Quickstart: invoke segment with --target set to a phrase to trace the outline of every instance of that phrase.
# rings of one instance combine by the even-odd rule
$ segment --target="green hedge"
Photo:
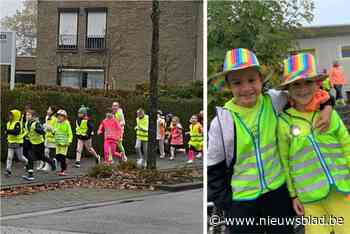
[[[53,105],[60,108],[64,108],[67,112],[74,132],[75,128],[75,121],[77,117],[77,111],[82,104],[90,107],[90,111],[95,127],[96,132],[98,125],[105,116],[105,112],[106,108],[111,107],[112,101],[119,101],[123,109],[126,120],[126,129],[124,143],[127,153],[134,153],[135,134],[134,127],[136,124],[136,110],[141,107],[147,111],[148,107],[148,97],[143,94],[132,92],[127,92],[120,96],[115,93],[109,93],[116,98],[105,97],[106,93],[103,93],[99,96],[93,96],[90,91],[72,90],[57,91],[53,88],[49,90],[33,86],[18,87],[12,91],[8,90],[6,86],[1,88],[1,106],[2,110],[1,115],[1,159],[6,158],[7,153],[6,138],[4,132],[6,125],[8,111],[15,108],[23,110],[25,105],[30,103],[34,109],[38,112],[41,121],[43,122],[48,106]],[[203,108],[202,99],[198,98],[186,99],[182,98],[160,97],[158,107],[164,112],[170,112],[179,116],[186,131],[188,130],[188,121],[193,113],[197,113]],[[93,141],[94,146],[101,155],[103,151],[103,141],[102,136],[94,136]],[[74,138],[74,144],[71,145],[69,151],[69,157],[74,158],[75,156],[76,139]]]

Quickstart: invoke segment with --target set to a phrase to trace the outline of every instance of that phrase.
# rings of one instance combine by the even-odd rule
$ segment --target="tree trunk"
[[[149,119],[149,129],[148,144],[148,148],[147,169],[156,169],[157,147],[156,133],[158,102],[158,81],[159,59],[159,17],[160,13],[159,8],[159,4],[158,0],[152,0],[152,13],[151,17],[152,21],[152,40],[151,59],[150,82],[150,86]]]

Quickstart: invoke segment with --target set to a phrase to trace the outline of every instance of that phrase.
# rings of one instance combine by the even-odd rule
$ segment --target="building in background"
[[[38,36],[36,70],[36,84],[70,86],[68,87],[85,88],[132,89],[137,83],[147,83],[149,79],[151,52],[152,24],[151,19],[152,1],[46,1],[38,0]],[[203,14],[202,1],[160,1],[160,8],[161,12],[160,19],[160,37],[159,82],[168,85],[185,83],[202,79],[203,41]]]
[[[333,63],[336,59],[342,67],[346,75],[347,79],[347,83],[344,89],[344,97],[350,98],[350,25],[335,25],[333,26],[305,27],[302,32],[298,34],[297,39],[298,49],[297,47],[297,52],[301,52],[301,51],[313,53],[316,57],[318,61],[319,66],[320,70],[327,69],[328,72]]]

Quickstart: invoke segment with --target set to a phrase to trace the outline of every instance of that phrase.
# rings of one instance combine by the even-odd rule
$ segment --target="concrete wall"
[[[317,58],[319,65],[319,69],[325,69],[329,70],[331,67],[334,60],[338,60],[340,64],[345,72],[347,79],[347,85],[345,86],[344,95],[346,91],[350,91],[350,58],[342,59],[341,56],[341,46],[350,45],[350,35],[345,35],[347,36],[329,37],[318,38],[302,39],[298,40],[299,45],[299,49],[315,49]]]

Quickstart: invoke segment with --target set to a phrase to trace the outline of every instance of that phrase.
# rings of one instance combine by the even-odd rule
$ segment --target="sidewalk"
[[[107,189],[85,188],[68,188],[70,189],[41,192],[28,195],[21,195],[9,197],[1,197],[1,217],[12,215],[18,215],[54,209],[95,204],[106,202],[114,202],[121,201],[128,202],[137,200],[145,196],[168,193],[163,191],[139,191],[123,190]]]
[[[24,173],[24,164],[21,162],[14,162],[12,168],[13,175],[10,178],[4,175],[6,165],[4,161],[1,164],[1,179],[0,184],[2,188],[24,184],[31,184],[40,183],[65,179],[72,178],[85,175],[90,168],[95,165],[95,159],[92,157],[82,158],[80,169],[73,167],[74,163],[74,160],[69,159],[68,162],[67,176],[58,176],[56,172],[50,172],[35,171],[35,181],[27,181],[22,178],[22,176]],[[168,158],[164,159],[157,158],[157,169],[162,170],[177,168],[188,166],[201,168],[203,164],[201,159],[196,159],[194,163],[190,165],[186,164],[187,156],[184,154],[178,153],[175,160],[171,161]],[[128,160],[136,161],[136,155],[128,155]]]

